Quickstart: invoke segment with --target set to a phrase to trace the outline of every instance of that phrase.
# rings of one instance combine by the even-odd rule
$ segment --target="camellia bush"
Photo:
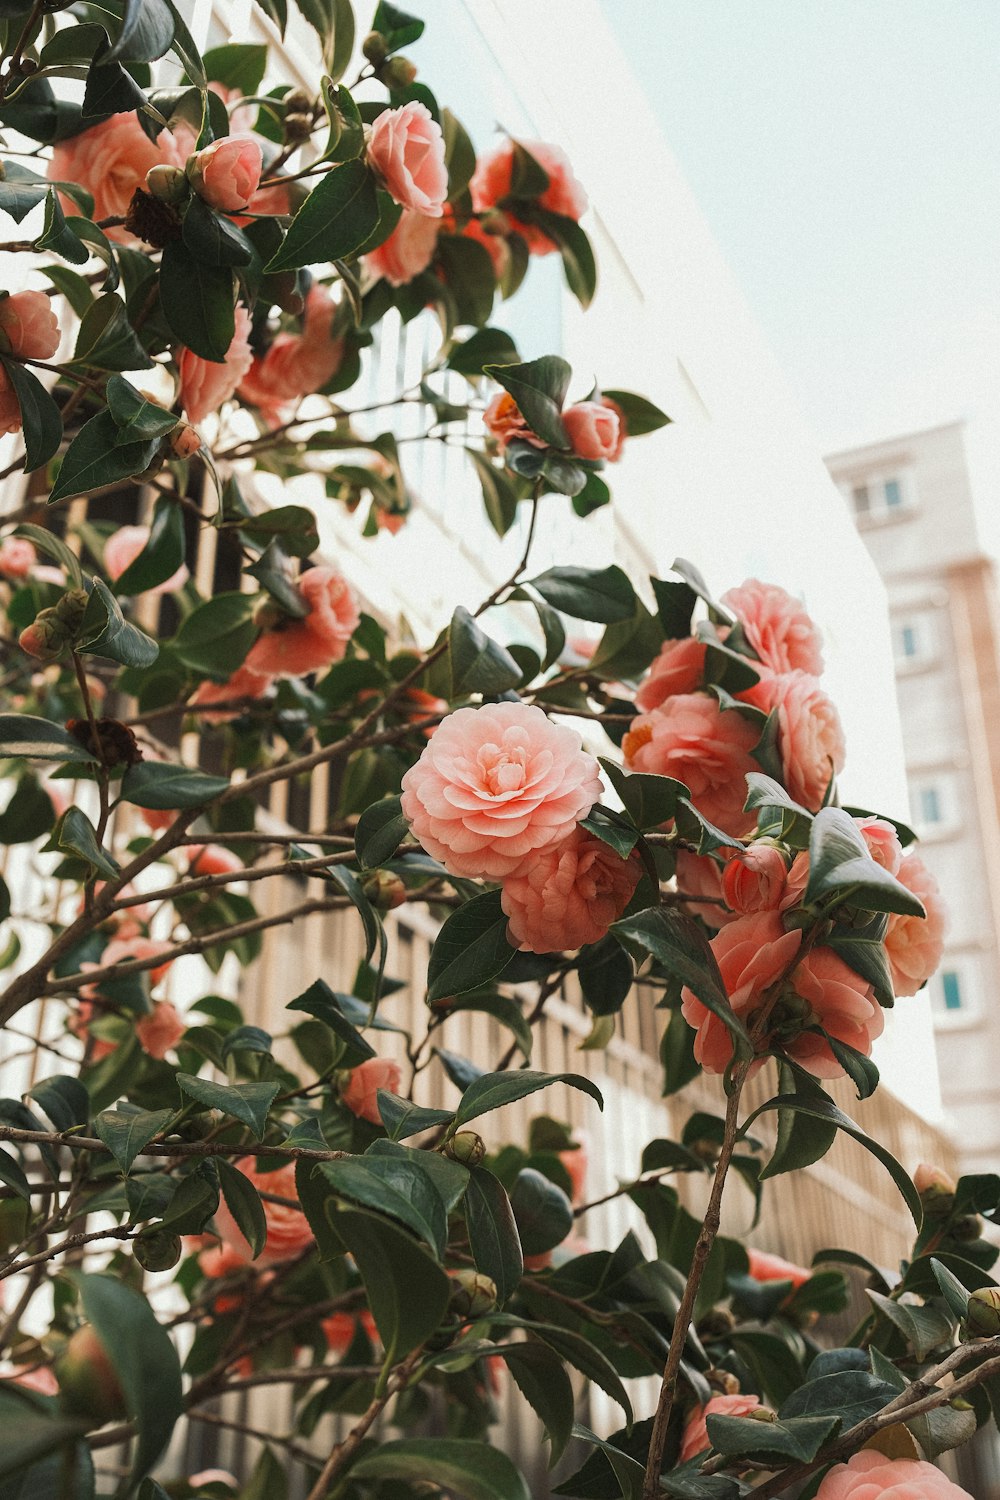
[[[495,1395],[505,1381],[542,1420],[557,1494],[591,1499],[963,1496],[932,1461],[993,1421],[1000,1357],[996,1246],[980,1231],[1000,1213],[1000,1177],[907,1172],[835,1104],[824,1084],[846,1075],[864,1101],[879,1083],[870,1053],[888,1007],[917,993],[941,957],[942,903],[905,827],[836,798],[845,749],[813,622],[778,583],[749,580],[715,600],[693,566],[639,583],[618,567],[532,569],[532,547],[556,494],[583,516],[611,501],[608,477],[624,448],[668,421],[643,395],[589,387],[556,355],[520,350],[490,319],[542,256],[560,256],[569,288],[586,305],[597,285],[581,187],[558,145],[506,139],[480,155],[404,54],[424,24],[382,0],[359,47],[348,0],[296,0],[316,58],[308,88],[280,82],[266,47],[239,41],[201,54],[172,0],[0,0],[0,211],[13,228],[0,250],[25,273],[0,298],[0,432],[12,435],[1,541],[6,870],[0,1023],[38,1046],[30,1091],[0,1100],[0,1492],[13,1500],[243,1496],[373,1497],[525,1500],[529,1484],[506,1452]],[[515,529],[519,562],[486,599],[463,599],[428,649],[364,614],[295,479],[326,483],[327,507],[365,508],[363,531],[399,530],[413,504],[392,423],[402,403],[420,412],[420,440],[463,447],[497,535]],[[621,1140],[619,1189],[647,1231],[589,1246],[585,1148],[567,1125],[542,1113],[514,1140],[506,1107],[559,1083],[603,1104],[592,1078],[531,1068],[532,1030],[571,976],[579,982],[597,1055],[641,986],[661,1021],[665,1096],[703,1077],[719,1108],[692,1114],[676,1139]],[[909,1257],[880,1270],[860,1244],[824,1249],[810,1270],[764,1255],[719,1232],[722,1192],[734,1172],[768,1219],[767,1179],[819,1161],[841,1131],[874,1155],[915,1221]],[[250,966],[267,929],[342,910],[366,952],[349,994],[320,974],[290,1004],[280,1043],[219,994],[186,997],[185,1015],[157,992],[178,957],[202,954],[206,989],[229,955]],[[227,1394],[274,1387],[295,1414],[287,1437],[267,1429],[253,1474],[182,1473],[165,1449],[183,1419],[227,1421]],[[421,1024],[403,1033],[392,1014],[385,919],[416,904],[436,922]],[[374,408],[353,390],[379,358],[381,321],[432,311],[441,335],[420,380]],[[299,788],[330,767],[330,817],[279,824],[266,805],[273,787]],[[493,1018],[512,1040],[496,1057],[448,1050],[449,1018],[472,1011]],[[587,1387],[618,1403],[620,1426],[599,1434],[575,1422]],[[223,588],[190,577],[200,539],[213,531]],[[867,1280],[868,1312],[849,1333],[847,1269]],[[604,627],[590,654],[567,644],[567,620]],[[266,507],[254,476],[283,480],[290,503]],[[31,896],[40,875],[62,892],[53,916]],[[677,1188],[680,1177],[704,1183],[700,1221]],[[497,610],[535,644],[498,641]],[[431,1068],[447,1108],[417,1103]],[[298,893],[261,912],[264,882]],[[279,30],[289,22],[285,0],[262,0]]]

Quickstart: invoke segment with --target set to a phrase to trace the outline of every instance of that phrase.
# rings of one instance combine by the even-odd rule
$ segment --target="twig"
[[[290,1160],[332,1161],[342,1159],[347,1153],[337,1150],[258,1143],[228,1144],[215,1141],[195,1142],[150,1142],[136,1155],[175,1158],[199,1158],[209,1156],[244,1158],[254,1156],[272,1156]],[[110,1154],[110,1148],[101,1140],[76,1134],[32,1131],[0,1124],[0,1140],[26,1144],[37,1144]]]
[[[370,1428],[382,1413],[392,1396],[404,1389],[419,1359],[421,1350],[416,1350],[406,1358],[390,1378],[385,1391],[374,1399],[346,1439],[334,1447],[315,1484],[309,1493],[307,1500],[324,1500],[335,1477],[353,1457]]]

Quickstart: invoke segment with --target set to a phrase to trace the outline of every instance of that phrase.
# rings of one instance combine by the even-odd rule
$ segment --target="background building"
[[[970,1170],[995,1171],[1000,1140],[1000,1029],[996,1009],[1000,969],[1000,667],[995,564],[985,552],[974,508],[962,424],[958,422],[829,456],[827,462],[887,589],[912,822],[921,839],[921,855],[940,883],[951,913],[945,958],[929,989],[937,1039],[943,1101],[965,1166]]]

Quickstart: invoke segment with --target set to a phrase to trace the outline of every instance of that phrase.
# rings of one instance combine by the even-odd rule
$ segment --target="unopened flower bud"
[[[484,1159],[486,1150],[484,1141],[475,1131],[460,1131],[443,1145],[443,1154],[470,1167],[479,1165]]]
[[[713,1391],[729,1396],[740,1394],[740,1383],[736,1376],[729,1372],[718,1368],[712,1368],[705,1372],[706,1378]],[[735,1321],[731,1319],[731,1326],[735,1326]]]
[[[461,1270],[451,1274],[452,1290],[449,1306],[459,1317],[472,1318],[483,1316],[494,1309],[497,1301],[497,1287],[492,1278],[474,1270]]]
[[[298,113],[311,113],[315,105],[314,99],[304,88],[298,87],[293,89],[283,97],[282,101],[287,112]]]
[[[285,115],[283,123],[283,132],[285,141],[289,143],[300,143],[308,140],[311,135],[313,127],[312,115],[298,112],[292,112]]]
[[[932,1217],[946,1217],[954,1208],[955,1182],[945,1171],[931,1164],[921,1163],[914,1173],[914,1180],[925,1214]]]
[[[362,51],[365,58],[375,66],[379,67],[385,62],[388,52],[385,36],[376,31],[372,31],[365,38],[362,44]]]
[[[133,1244],[133,1254],[138,1263],[149,1272],[164,1272],[173,1268],[179,1261],[182,1251],[182,1243],[180,1237],[164,1229],[159,1228],[147,1232],[137,1237]]]
[[[258,629],[265,630],[273,629],[287,620],[287,616],[274,601],[264,596],[255,608],[253,618],[254,624]]]
[[[697,1331],[701,1340],[710,1340],[724,1337],[730,1333],[735,1326],[735,1319],[728,1309],[720,1307],[715,1307],[698,1320]],[[725,1388],[724,1393],[731,1394],[729,1390]],[[727,1375],[728,1380],[734,1378]]]
[[[363,882],[362,888],[365,895],[374,907],[380,911],[390,911],[406,902],[406,889],[400,877],[392,872],[380,869],[370,872]]]
[[[184,424],[177,427],[170,435],[170,447],[175,456],[182,459],[190,458],[201,449],[201,437],[194,427],[188,424]]]
[[[975,1337],[991,1337],[1000,1333],[1000,1287],[983,1287],[971,1293],[968,1302],[966,1314],[969,1332]]]
[[[81,626],[89,598],[85,590],[73,589],[66,592],[55,606],[41,610],[33,622],[22,630],[19,636],[19,644],[26,653],[44,661],[54,660],[73,641]]]
[[[190,187],[184,170],[176,165],[158,164],[147,171],[145,185],[149,194],[161,202],[176,205],[184,201],[190,193]]]
[[[87,1323],[73,1334],[55,1368],[65,1406],[72,1412],[104,1421],[126,1416],[126,1403],[117,1375],[100,1338],[92,1326]]]
[[[749,1412],[746,1415],[752,1420],[764,1423],[773,1423],[777,1421],[777,1415],[772,1409],[762,1406],[753,1409]]]
[[[400,56],[389,58],[379,71],[380,81],[390,89],[404,89],[413,83],[417,75],[417,69],[410,59]]]

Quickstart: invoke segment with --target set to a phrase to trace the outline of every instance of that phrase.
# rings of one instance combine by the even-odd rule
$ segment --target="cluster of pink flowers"
[[[344,356],[344,340],[331,336],[338,305],[325,286],[315,284],[306,296],[302,333],[280,332],[262,357],[253,357],[237,383],[240,397],[258,408],[270,427],[278,426],[285,420],[292,405],[301,398],[321,390],[338,371]]]
[[[892,1459],[877,1451],[862,1449],[843,1464],[838,1464],[829,1470],[816,1492],[816,1500],[973,1500],[968,1492],[956,1485],[939,1469],[930,1463],[918,1460]]]
[[[601,793],[597,761],[581,747],[578,736],[568,728],[554,725],[540,709],[511,702],[459,710],[444,720],[417,762],[403,777],[402,808],[422,846],[455,875],[501,881],[503,908],[508,917],[510,941],[526,951],[547,952],[597,941],[626,907],[640,876],[636,859],[624,860],[579,825]]]
[[[61,336],[50,298],[44,293],[28,290],[0,297],[0,354],[8,354],[23,359],[48,360],[56,353]],[[20,431],[22,423],[19,403],[7,371],[0,365],[0,436]]]
[[[617,461],[621,456],[627,431],[624,414],[614,401],[602,397],[572,405],[560,414],[569,440],[569,448],[575,456],[588,461]],[[523,441],[543,449],[548,445],[533,432],[512,396],[502,391],[490,401],[483,415],[484,425],[502,453],[513,440]]]

